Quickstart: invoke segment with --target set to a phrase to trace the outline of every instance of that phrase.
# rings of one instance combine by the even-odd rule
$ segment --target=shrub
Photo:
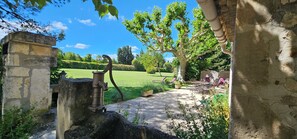
[[[144,91],[153,90],[154,93],[163,92],[169,90],[169,86],[165,84],[155,83],[147,83],[149,84],[145,84],[142,88],[141,90]]]
[[[63,63],[61,68],[67,68],[84,69],[95,69],[102,70],[106,67],[107,63],[103,63],[89,62],[76,61],[70,60],[63,60],[62,63]],[[113,70],[118,70],[131,71],[135,71],[135,69],[133,65],[116,64],[113,64]]]
[[[228,137],[229,118],[228,95],[224,94],[218,94],[208,99],[204,99],[200,101],[202,103],[199,105],[195,105],[193,108],[179,103],[179,108],[181,112],[181,118],[185,120],[184,122],[180,122],[178,123],[173,120],[176,118],[180,118],[173,115],[167,108],[166,110],[167,116],[172,119],[173,132],[175,133],[178,138],[197,139],[219,139],[217,138],[223,139],[227,139]]]
[[[164,64],[164,68],[166,72],[173,72],[173,66],[168,62],[167,62]]]
[[[145,71],[145,67],[144,69],[143,63],[142,65],[141,62],[136,59],[135,58],[132,62],[132,64],[134,67],[136,71]]]
[[[150,74],[155,74],[156,70],[155,67],[148,67],[146,70],[147,73]]]
[[[11,108],[13,109],[5,110],[3,117],[3,119],[4,119],[0,125],[0,134],[1,138],[6,139],[25,138],[29,138],[29,137],[32,133],[33,129],[35,128],[37,124],[36,119],[33,113],[34,113],[33,110],[23,111],[22,109],[16,108]]]

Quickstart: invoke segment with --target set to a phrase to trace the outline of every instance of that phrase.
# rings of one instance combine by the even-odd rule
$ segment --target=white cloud
[[[117,54],[106,54],[112,59],[117,59]]]
[[[99,55],[95,54],[90,54],[92,55],[92,59],[93,57],[94,59]]]
[[[77,21],[88,26],[93,26],[97,25],[93,22],[92,21],[91,19],[84,19],[86,20],[81,19],[77,19]]]
[[[72,23],[72,19],[68,18],[67,21],[68,19],[68,23]]]
[[[55,29],[63,30],[67,30],[69,28],[61,22],[57,21],[53,21],[55,22],[52,22],[51,26]]]
[[[7,35],[9,33],[4,32],[6,31],[0,30],[0,39],[1,39]]]
[[[175,57],[165,57],[165,60],[171,62],[172,62]]]
[[[60,49],[65,49],[65,47],[57,47]]]
[[[74,48],[81,49],[85,49],[89,47],[90,46],[85,44],[79,43],[78,43],[74,45]]]
[[[116,17],[111,15],[112,14],[108,14],[107,16],[107,20],[112,20],[110,21],[117,20],[117,18]]]
[[[110,13],[106,16],[106,20],[112,21],[116,21],[117,20],[116,16],[112,16]],[[118,16],[118,18],[122,21],[126,20],[125,19],[125,17],[123,16]]]
[[[72,45],[68,45],[68,44],[64,47],[69,48],[74,47]]]
[[[131,51],[134,52],[138,50],[139,48],[136,46],[129,46],[131,47]]]

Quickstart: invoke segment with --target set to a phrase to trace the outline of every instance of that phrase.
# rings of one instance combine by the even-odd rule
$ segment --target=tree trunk
[[[183,59],[179,59],[180,65],[179,66],[177,78],[179,81],[184,81],[185,79],[186,68],[187,64],[187,60]]]

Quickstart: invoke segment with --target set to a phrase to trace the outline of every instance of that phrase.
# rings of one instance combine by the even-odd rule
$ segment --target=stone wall
[[[56,53],[57,49],[52,49],[52,47],[56,42],[54,38],[36,34],[25,32],[15,32],[17,33],[12,33],[3,38],[1,41],[3,53],[4,66],[3,81],[3,96],[2,105],[3,109],[13,106],[21,107],[27,109],[31,108],[32,106],[38,109],[46,109],[50,106],[51,100],[51,94],[49,89],[50,83],[50,66],[56,65]]]
[[[286,139],[297,138],[297,48],[297,3],[286,0],[278,0],[274,1],[268,0],[255,1],[247,0],[238,0],[236,22],[236,35],[234,45],[234,56],[231,95],[231,119],[230,138],[261,138],[265,139],[272,138],[277,138]]]
[[[92,79],[68,79],[62,78],[59,83],[57,111],[57,121],[58,119],[57,127],[57,131],[56,131],[58,139],[64,139],[64,133],[65,131],[70,129],[70,127],[74,124],[76,124],[80,121],[86,120],[90,114],[91,111],[87,108],[91,105],[92,101],[91,97],[93,88],[92,87]]]

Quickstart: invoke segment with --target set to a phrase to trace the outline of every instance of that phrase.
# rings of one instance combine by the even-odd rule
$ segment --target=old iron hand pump
[[[99,111],[100,112],[105,112],[106,110],[105,106],[104,105],[104,92],[102,91],[106,91],[108,88],[107,82],[106,84],[104,81],[104,75],[108,70],[109,72],[109,76],[112,83],[119,93],[121,97],[122,102],[123,100],[123,94],[116,84],[113,78],[112,73],[112,61],[110,57],[106,55],[104,55],[101,57],[108,59],[108,64],[103,71],[94,71],[93,74],[93,85],[92,83],[93,89],[93,96],[92,105],[88,108],[92,111],[95,112]]]

